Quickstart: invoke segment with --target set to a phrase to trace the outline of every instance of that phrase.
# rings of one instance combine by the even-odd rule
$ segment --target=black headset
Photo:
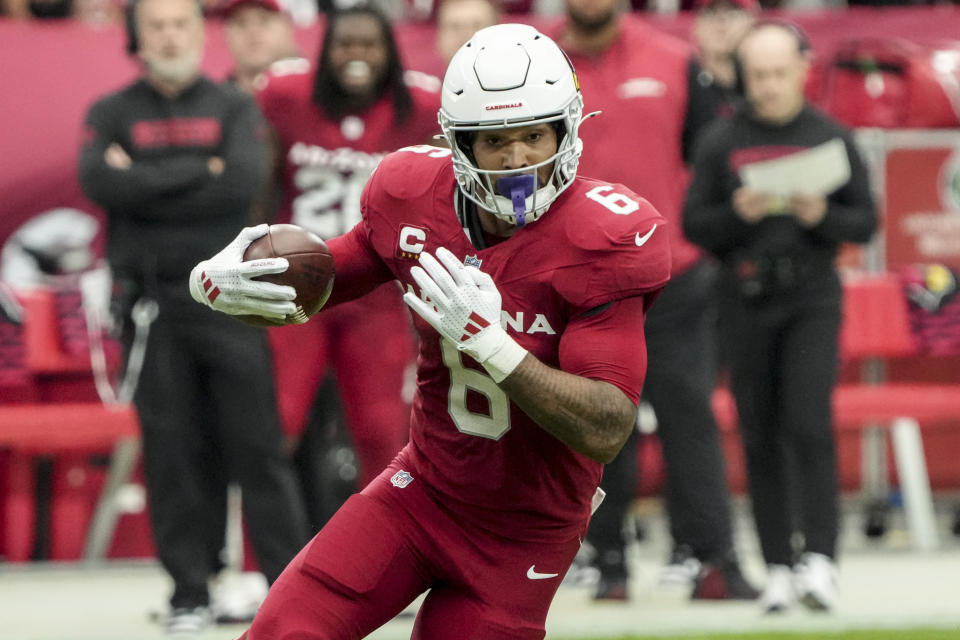
[[[790,34],[796,39],[798,52],[802,55],[806,55],[813,49],[808,35],[800,26],[795,23],[786,20],[771,18],[766,18],[755,21],[740,38],[740,42],[734,50],[732,57],[735,77],[734,87],[737,94],[746,97],[746,89],[743,72],[743,66],[740,55],[740,44],[753,33],[763,28],[772,26],[777,27]]]
[[[131,0],[126,4],[124,15],[127,36],[126,49],[126,53],[131,56],[136,55],[139,51],[139,40],[136,23],[136,7],[139,0]]]

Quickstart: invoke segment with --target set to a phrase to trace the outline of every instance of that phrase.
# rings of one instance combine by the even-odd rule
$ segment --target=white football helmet
[[[577,131],[582,120],[583,104],[576,75],[569,60],[555,42],[531,26],[519,24],[501,24],[480,30],[454,54],[444,77],[439,123],[452,152],[453,167],[461,193],[480,207],[502,219],[520,226],[538,219],[575,178],[582,147]],[[547,122],[557,122],[558,146],[557,153],[542,163],[517,170],[490,171],[477,169],[472,152],[472,132],[532,125]],[[536,183],[536,169],[551,163],[553,168],[550,180],[542,186]]]

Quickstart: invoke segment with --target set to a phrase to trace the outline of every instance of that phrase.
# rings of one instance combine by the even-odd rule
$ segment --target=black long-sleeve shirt
[[[159,285],[170,291],[187,292],[186,281],[192,267],[227,244],[247,221],[253,201],[267,175],[269,157],[262,117],[253,100],[238,89],[200,78],[176,97],[165,97],[143,79],[94,103],[86,117],[86,138],[80,156],[80,180],[86,195],[105,210],[108,218],[107,257],[115,273],[148,289]],[[105,162],[105,151],[113,143],[119,144],[133,161],[130,169],[115,169]],[[210,157],[222,158],[225,171],[215,176],[208,167]]]
[[[866,169],[858,154],[849,131],[814,108],[807,106],[789,123],[777,125],[757,120],[747,107],[740,109],[730,119],[719,119],[710,125],[699,140],[694,155],[694,174],[684,208],[683,229],[689,239],[720,259],[730,276],[744,262],[787,257],[796,265],[801,266],[810,289],[830,280],[834,270],[834,261],[839,245],[845,242],[863,243],[869,240],[878,224]],[[742,185],[737,171],[745,162],[775,158],[815,146],[836,138],[844,141],[851,169],[850,181],[827,197],[827,211],[822,221],[812,228],[805,228],[791,215],[768,216],[753,225],[744,221],[735,213],[732,201],[733,192]]]

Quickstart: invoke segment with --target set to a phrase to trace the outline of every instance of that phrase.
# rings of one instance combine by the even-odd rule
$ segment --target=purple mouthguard
[[[496,182],[495,189],[498,194],[510,199],[513,205],[517,226],[521,227],[525,225],[525,199],[533,194],[535,186],[535,176],[531,174],[520,174],[522,175],[506,176],[499,178]]]

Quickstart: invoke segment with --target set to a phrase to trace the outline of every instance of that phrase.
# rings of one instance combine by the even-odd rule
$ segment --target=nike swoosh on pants
[[[557,573],[540,573],[535,570],[535,565],[531,565],[526,574],[527,578],[531,580],[536,580],[547,579],[556,577],[560,574]]]

